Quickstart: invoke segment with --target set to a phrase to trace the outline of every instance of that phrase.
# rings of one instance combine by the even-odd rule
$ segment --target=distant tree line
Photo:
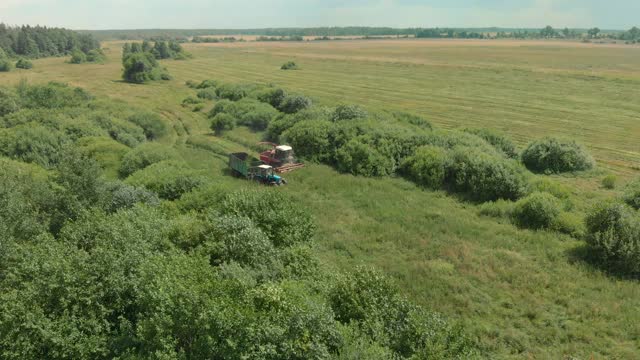
[[[314,40],[331,40],[336,37],[356,36],[368,39],[374,39],[384,36],[391,36],[404,37],[415,36],[419,38],[458,38],[467,39],[500,38],[523,39],[598,39],[623,40],[629,43],[635,43],[640,41],[640,29],[635,27],[627,31],[620,31],[602,30],[596,27],[589,29],[555,29],[550,26],[540,29],[504,28],[400,28],[378,27],[329,27],[307,28],[277,28],[255,29],[179,29],[121,30],[87,31],[99,39],[116,39],[125,40],[146,39],[152,41],[164,41],[187,42],[189,38],[193,38],[192,42],[220,42],[241,41],[230,36],[237,34],[259,36],[259,41],[277,41],[290,40],[299,41],[305,37],[314,37]],[[208,37],[213,36],[228,36],[222,39]]]
[[[100,49],[100,43],[94,36],[88,33],[81,34],[74,31],[61,28],[50,28],[38,26],[33,27],[29,26],[12,27],[0,22],[0,47],[7,56],[14,57],[39,58],[53,56],[63,56],[71,54],[73,51],[78,50],[86,54],[93,50]]]
[[[198,36],[194,36],[192,40],[193,43],[213,43],[228,42],[245,41],[242,39],[238,39],[234,37],[224,37],[222,38],[216,37]]]

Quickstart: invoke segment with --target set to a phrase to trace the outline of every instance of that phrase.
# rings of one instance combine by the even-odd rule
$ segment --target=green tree
[[[159,65],[154,56],[150,53],[135,52],[137,53],[132,53],[124,59],[123,64],[124,68],[123,75],[123,79],[128,82],[141,84],[153,80],[158,80],[158,75]]]
[[[593,38],[597,38],[601,31],[599,28],[595,27],[588,30],[588,36],[593,39]]]

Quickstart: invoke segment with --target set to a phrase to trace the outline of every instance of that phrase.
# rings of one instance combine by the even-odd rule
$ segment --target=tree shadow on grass
[[[619,280],[640,280],[640,274],[636,273],[632,273],[625,269],[621,264],[607,263],[601,258],[593,248],[586,244],[583,244],[565,251],[570,264],[575,265],[582,265],[586,268],[595,272],[599,272],[611,278]]]

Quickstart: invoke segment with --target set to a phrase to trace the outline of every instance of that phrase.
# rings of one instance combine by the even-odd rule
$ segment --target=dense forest
[[[101,46],[94,36],[86,33],[82,34],[70,30],[59,28],[50,28],[38,26],[30,27],[32,26],[10,27],[0,22],[0,49],[6,53],[9,57],[18,57],[37,58],[53,56],[63,56],[71,54],[75,50],[79,50],[86,54],[93,50],[98,50]]]

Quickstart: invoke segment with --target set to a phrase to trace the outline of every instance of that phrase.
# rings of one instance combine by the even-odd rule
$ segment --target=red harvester
[[[305,167],[305,165],[296,161],[292,147],[287,145],[280,145],[267,142],[263,142],[258,145],[267,145],[272,147],[272,149],[265,151],[260,154],[260,160],[264,163],[273,167],[276,173],[284,173]]]

